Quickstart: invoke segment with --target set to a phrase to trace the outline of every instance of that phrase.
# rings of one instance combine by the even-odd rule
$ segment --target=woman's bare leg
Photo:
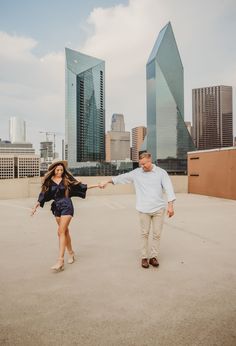
[[[66,246],[69,253],[72,254],[73,252],[72,246],[71,239],[68,227],[67,229],[66,234]]]
[[[66,236],[66,233],[68,233],[68,227],[70,222],[72,218],[72,216],[68,215],[64,215],[66,216],[62,216],[61,215],[58,229],[59,241],[59,258],[64,258],[65,249],[67,245],[67,242],[68,236]],[[71,247],[71,241],[68,245]]]
[[[56,220],[58,224],[58,228],[59,246],[59,257],[57,263],[53,266],[50,268],[54,271],[58,272],[64,269],[64,257],[65,249],[67,244],[65,243],[67,242],[66,233],[68,233],[68,227],[71,220],[72,216],[68,215],[66,216],[57,217]]]
[[[71,239],[69,231],[69,230],[68,226],[65,234],[66,236],[66,247],[68,251],[68,253],[72,254],[73,252],[74,254],[72,246]],[[61,219],[60,217],[56,217],[56,221],[59,227],[60,223],[60,219]],[[59,245],[60,247],[60,239],[59,228],[58,231]]]

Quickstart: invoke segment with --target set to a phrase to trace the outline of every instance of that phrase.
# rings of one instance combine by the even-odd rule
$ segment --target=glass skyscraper
[[[147,133],[146,150],[152,153],[153,159],[158,165],[168,171],[181,172],[186,171],[187,167],[187,152],[195,150],[194,144],[185,124],[184,119],[184,84],[183,67],[178,49],[170,21],[160,32],[149,58],[146,67],[147,91]]]
[[[65,70],[66,86],[66,94],[65,117],[66,121],[65,142],[65,151],[68,162],[69,168],[75,168],[80,166],[79,162],[96,161],[105,161],[105,69],[105,61],[89,56],[67,48],[65,49],[66,57],[66,66]]]

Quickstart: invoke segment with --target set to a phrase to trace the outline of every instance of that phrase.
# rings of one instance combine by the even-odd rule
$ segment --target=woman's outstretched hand
[[[35,207],[31,209],[31,215],[32,217],[35,213],[37,209]]]
[[[37,203],[31,210],[31,216],[33,216],[37,210],[37,209],[39,205],[39,203]]]

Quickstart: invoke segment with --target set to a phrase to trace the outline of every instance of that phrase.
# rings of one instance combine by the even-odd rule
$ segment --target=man
[[[166,205],[165,201],[163,198],[163,189],[166,192],[168,201],[167,214],[171,218],[174,214],[173,201],[176,199],[171,181],[166,171],[157,166],[152,163],[152,157],[150,153],[145,152],[140,155],[139,162],[139,167],[130,172],[114,177],[110,180],[99,184],[102,189],[109,183],[116,184],[123,184],[134,183],[136,194],[136,208],[139,213],[141,232],[141,253],[142,259],[141,264],[143,268],[148,268],[149,264],[155,267],[159,267],[160,243],[160,239],[164,221],[164,217]],[[150,258],[148,261],[148,240],[151,226],[152,224],[153,238]]]

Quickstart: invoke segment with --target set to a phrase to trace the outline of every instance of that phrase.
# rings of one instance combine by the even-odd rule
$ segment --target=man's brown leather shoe
[[[157,258],[154,257],[149,260],[149,264],[155,267],[158,267],[159,266],[159,262],[158,262]]]
[[[147,260],[147,258],[143,258],[142,261],[142,267],[145,268],[149,268],[148,258]]]

